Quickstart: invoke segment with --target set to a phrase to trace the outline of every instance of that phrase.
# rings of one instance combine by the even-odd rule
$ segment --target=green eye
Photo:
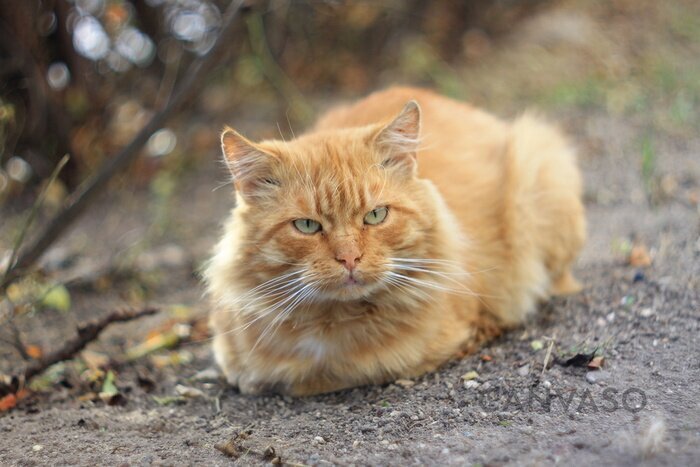
[[[371,225],[377,225],[381,223],[386,219],[388,212],[388,207],[378,207],[367,213],[364,218],[364,223]]]
[[[298,219],[293,221],[293,225],[294,225],[296,229],[305,234],[313,234],[321,230],[322,225],[318,222],[310,219]]]

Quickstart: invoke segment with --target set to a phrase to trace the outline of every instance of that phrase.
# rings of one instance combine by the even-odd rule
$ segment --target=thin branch
[[[15,322],[11,320],[8,322],[10,333],[12,337],[12,345],[15,349],[25,361],[32,360],[30,356],[27,352],[24,342],[22,340],[20,332]]]
[[[264,75],[266,76],[272,85],[287,102],[296,116],[304,123],[308,123],[313,115],[313,110],[304,98],[303,94],[299,91],[294,83],[275,60],[267,41],[264,25],[262,17],[259,13],[249,15],[251,16],[246,20],[251,46],[257,57],[259,66]]]
[[[129,321],[145,316],[152,315],[159,311],[157,308],[146,308],[138,310],[116,310],[111,312],[100,319],[81,325],[77,328],[77,335],[71,339],[67,340],[60,348],[36,361],[26,368],[23,374],[23,378],[25,382],[44,371],[51,366],[59,362],[73,358],[79,352],[83,349],[90,343],[98,338],[101,332],[108,326],[113,323]]]
[[[55,181],[63,168],[67,163],[70,157],[66,154],[59,162],[50,176],[46,185],[37,198],[32,206],[29,214],[25,220],[16,238],[12,249],[7,267],[3,275],[2,281],[0,283],[4,284],[10,272],[13,268],[18,253],[23,243],[27,233],[45,199],[48,190]]]
[[[18,259],[8,270],[0,286],[0,292],[12,281],[33,265],[39,258],[65,231],[83,212],[105,184],[117,173],[125,168],[134,159],[153,133],[162,127],[171,115],[176,110],[190,97],[203,89],[201,83],[206,80],[207,74],[216,62],[220,54],[228,45],[226,40],[244,0],[233,0],[225,13],[221,31],[213,47],[203,56],[191,65],[170,101],[160,111],[156,112],[151,119],[131,141],[131,142],[116,155],[105,162],[94,176],[90,178],[68,197],[65,208],[56,215],[51,220],[31,244],[23,250]]]

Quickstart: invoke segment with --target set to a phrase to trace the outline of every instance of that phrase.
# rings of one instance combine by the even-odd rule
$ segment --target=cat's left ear
[[[382,150],[382,166],[389,168],[395,168],[405,173],[415,174],[417,166],[417,159],[416,155],[419,144],[421,110],[416,100],[411,100],[404,107],[397,117],[390,123],[380,130],[375,139],[375,144]]]

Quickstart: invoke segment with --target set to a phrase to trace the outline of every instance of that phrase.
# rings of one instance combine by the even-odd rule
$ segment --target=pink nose
[[[360,260],[361,256],[355,251],[345,252],[336,255],[336,260],[342,264],[349,271],[353,271]]]

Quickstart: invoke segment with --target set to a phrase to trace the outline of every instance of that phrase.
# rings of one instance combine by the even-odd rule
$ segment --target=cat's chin
[[[321,294],[321,298],[332,301],[339,301],[348,302],[366,299],[370,297],[381,287],[381,283],[351,282],[344,282],[336,287],[324,290]]]

